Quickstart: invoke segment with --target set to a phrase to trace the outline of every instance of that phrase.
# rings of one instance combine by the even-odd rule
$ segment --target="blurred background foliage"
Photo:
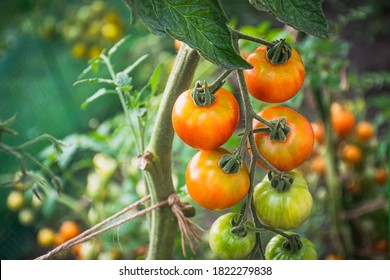
[[[17,136],[1,134],[1,141],[14,147],[47,132],[65,143],[62,154],[58,155],[54,147],[42,141],[27,149],[62,179],[62,193],[60,197],[45,173],[34,164],[26,165],[30,173],[42,180],[18,180],[19,184],[5,184],[18,178],[18,163],[12,155],[0,150],[0,231],[0,259],[19,259],[34,258],[64,241],[60,233],[64,221],[74,221],[82,231],[146,194],[141,173],[137,167],[137,154],[134,136],[124,125],[126,121],[118,98],[113,95],[105,95],[93,101],[84,109],[80,108],[84,101],[101,87],[97,84],[73,85],[90,60],[99,55],[102,50],[111,48],[124,35],[130,36],[112,61],[116,70],[124,69],[145,54],[150,54],[131,74],[133,88],[141,88],[147,83],[155,68],[161,63],[162,69],[157,96],[153,98],[148,108],[149,120],[153,119],[159,105],[159,98],[174,61],[176,52],[173,39],[155,37],[139,23],[130,27],[128,10],[122,2],[93,0],[77,1],[19,0],[0,2],[0,122],[18,114],[10,128],[18,132]],[[344,223],[347,259],[388,259],[388,190],[386,186],[388,171],[388,149],[390,70],[390,58],[387,54],[390,44],[389,29],[390,19],[386,16],[390,10],[390,2],[385,0],[324,1],[324,10],[329,22],[331,37],[326,41],[298,33],[252,8],[247,1],[223,0],[222,3],[233,26],[243,32],[270,40],[285,37],[298,49],[305,63],[307,76],[303,91],[287,103],[312,121],[322,123],[312,93],[316,90],[336,101],[353,114],[356,123],[366,120],[374,126],[374,134],[369,142],[360,143],[353,134],[348,138],[336,138],[338,154],[336,164],[342,188],[343,215],[373,200],[374,210]],[[58,257],[63,258],[99,259],[142,258],[147,254],[148,232],[145,218],[126,224]],[[311,218],[298,231],[314,240],[321,259],[336,257],[332,242],[324,231],[330,223],[326,185],[323,163],[315,162],[315,156],[324,152],[319,143],[312,158],[302,167],[316,202]],[[185,167],[195,152],[175,137],[173,148],[173,173],[175,185],[183,201],[192,202],[198,212],[194,220],[207,230],[221,211],[209,211],[196,206],[185,190]],[[363,161],[357,165],[347,163],[342,154],[343,147],[351,142],[357,145],[363,150]],[[210,82],[219,75],[218,68],[202,60],[194,79],[205,79]],[[209,250],[206,233],[199,253],[186,258],[204,259],[215,258]],[[241,42],[242,55],[245,57],[256,48],[256,44]],[[224,86],[237,94],[237,85],[233,74]],[[232,137],[225,146],[231,150],[238,145],[239,137]],[[174,259],[183,259],[178,235]],[[146,124],[145,140],[149,139],[153,121]],[[254,100],[255,110],[261,110],[266,104]],[[266,173],[259,169],[255,179],[260,180]],[[382,170],[382,181],[376,181],[377,170]],[[264,234],[264,240],[270,239],[271,235]],[[38,200],[34,193],[43,200]]]

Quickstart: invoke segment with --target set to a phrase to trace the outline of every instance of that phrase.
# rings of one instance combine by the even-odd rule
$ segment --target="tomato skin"
[[[378,185],[382,185],[387,182],[389,175],[389,170],[383,167],[375,170],[374,180]]]
[[[37,234],[37,241],[40,246],[44,247],[48,247],[53,245],[55,237],[55,234],[53,230],[49,228],[43,227],[45,228],[40,229]]]
[[[59,230],[59,234],[65,239],[65,241],[69,240],[79,235],[80,233],[80,229],[77,223],[73,221],[66,221],[62,223]]]
[[[220,217],[215,221],[210,229],[209,238],[209,244],[211,249],[219,258],[224,259],[242,259],[248,256],[253,249],[256,243],[256,239],[255,232],[249,230],[245,237],[241,237],[231,233],[232,226],[231,221],[236,214],[234,213],[227,213]],[[247,221],[246,224],[248,226],[254,226],[251,222]]]
[[[362,151],[359,146],[358,146],[354,144],[346,144],[343,149],[342,152],[342,154],[343,160],[351,164],[356,165],[360,164],[360,163],[362,160],[363,154],[362,156]]]
[[[186,174],[186,182],[188,191],[192,199],[201,206],[207,209],[214,210],[221,210],[229,208],[233,206],[242,200],[248,192],[250,182],[248,170],[246,166],[242,165],[238,172],[234,174],[230,174],[224,173],[218,165],[218,163],[222,156],[230,153],[222,147],[215,150],[200,151],[191,159],[187,167]]]
[[[269,103],[280,103],[288,100],[297,94],[303,85],[305,77],[305,69],[301,58],[296,50],[292,48],[292,56],[285,64],[279,65],[274,65],[267,59],[266,54],[267,50],[266,46],[262,45],[253,52],[246,60],[254,67],[244,71],[246,83],[250,94],[257,99]]]
[[[325,129],[323,124],[318,122],[312,122],[311,125],[312,125],[315,141],[318,144],[323,144],[325,141]]]
[[[224,144],[232,135],[237,127],[240,116],[240,111],[238,103],[232,94],[225,89],[221,88],[214,94],[216,101],[208,107],[200,107],[196,106],[191,97],[191,90],[188,90],[181,94],[176,101],[172,113],[172,121],[174,129],[179,138],[188,145],[196,149],[203,150],[212,150],[217,148]]]
[[[291,252],[283,247],[283,244],[286,240],[286,238],[280,235],[275,235],[269,242],[266,246],[265,253],[266,260],[317,260],[317,253],[315,248],[313,244],[310,240],[301,237],[300,239],[303,245],[301,249],[297,252]],[[287,233],[291,235],[291,232]]]
[[[331,120],[333,129],[336,134],[342,137],[345,137],[349,135],[353,130],[355,123],[355,119],[354,115],[350,112],[343,109],[340,103],[334,102],[331,106]]]
[[[364,142],[366,142],[370,140],[374,135],[374,129],[372,125],[368,122],[364,121],[362,121],[358,123],[355,129],[355,133],[358,139]]]
[[[309,121],[303,116],[291,109],[283,106],[274,106],[266,109],[259,113],[260,116],[269,121],[280,119],[286,116],[288,126],[291,130],[288,134],[285,142],[277,141],[271,141],[269,135],[263,132],[255,133],[254,138],[259,151],[269,163],[279,170],[287,172],[294,169],[300,165],[311,155],[314,144],[314,135],[312,127]],[[265,127],[265,125],[254,119],[253,125],[253,129]]]
[[[257,215],[264,224],[277,228],[287,230],[295,228],[301,225],[309,216],[313,205],[313,200],[305,180],[299,172],[295,171],[290,172],[294,179],[292,186],[287,191],[279,192],[271,186],[271,183],[267,176],[257,185],[255,186],[253,198]]]

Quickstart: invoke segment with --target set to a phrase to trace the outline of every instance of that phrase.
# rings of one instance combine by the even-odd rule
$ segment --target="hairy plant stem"
[[[143,156],[147,163],[145,167],[144,172],[152,198],[152,204],[165,200],[175,191],[171,175],[171,161],[172,143],[174,135],[171,118],[171,114],[173,106],[178,96],[190,86],[199,60],[199,53],[183,44],[177,55],[175,63],[165,88],[150,141]],[[157,209],[151,213],[150,243],[147,259],[171,259],[178,223],[172,211],[170,206],[166,205]]]

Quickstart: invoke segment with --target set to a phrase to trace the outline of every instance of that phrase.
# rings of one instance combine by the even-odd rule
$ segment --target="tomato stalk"
[[[218,91],[218,89],[222,87],[222,86],[225,82],[225,79],[231,74],[233,70],[226,70],[208,87],[211,93],[212,94],[213,94]]]
[[[145,153],[149,154],[149,160],[144,172],[149,186],[153,204],[166,200],[175,190],[171,176],[171,161],[172,145],[174,134],[171,118],[172,111],[175,101],[182,92],[188,88],[193,78],[199,59],[198,53],[194,50],[187,47],[183,44],[179,51],[172,71],[166,84],[154,127],[151,138]],[[151,213],[150,243],[147,259],[170,259],[173,251],[174,239],[178,226],[177,220],[170,206],[163,206]]]
[[[250,41],[264,45],[268,47],[274,47],[275,43],[256,37],[243,33],[237,30],[231,29],[231,33],[232,31],[233,38],[242,39],[249,41]]]

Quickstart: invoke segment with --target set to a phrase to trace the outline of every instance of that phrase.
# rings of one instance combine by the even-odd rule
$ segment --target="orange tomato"
[[[377,169],[376,169],[374,178],[375,182],[379,185],[381,185],[387,182],[389,176],[389,172],[388,169],[384,168],[379,168]]]
[[[321,175],[322,174],[324,174],[326,170],[326,166],[324,158],[321,156],[317,156],[312,159],[311,160],[310,165],[310,169],[311,171]]]
[[[347,162],[352,164],[357,165],[361,162],[363,156],[360,147],[354,144],[346,144],[343,149],[342,152],[342,156],[343,160]]]
[[[355,133],[357,138],[362,141],[365,142],[371,139],[374,135],[374,129],[372,125],[368,122],[366,121],[362,121],[358,123],[355,129]]]
[[[305,77],[305,69],[301,57],[295,49],[292,49],[292,54],[290,58],[286,63],[279,65],[275,65],[270,62],[266,56],[267,52],[267,47],[263,45],[258,48],[250,55],[248,56],[247,61],[254,67],[244,71],[247,87],[250,94],[257,99],[269,103],[279,103],[289,100],[297,94],[303,85]]]
[[[333,129],[335,133],[342,137],[345,137],[349,135],[352,131],[354,127],[355,123],[355,118],[353,114],[351,112],[344,110],[341,104],[337,102],[333,102],[331,106],[331,118]]]
[[[80,234],[80,229],[78,225],[78,224],[73,221],[66,221],[62,223],[59,230],[59,233],[66,241],[71,239],[75,237]]]
[[[315,141],[318,144],[323,144],[325,140],[325,129],[323,124],[318,122],[312,122],[311,124],[313,129]]]

